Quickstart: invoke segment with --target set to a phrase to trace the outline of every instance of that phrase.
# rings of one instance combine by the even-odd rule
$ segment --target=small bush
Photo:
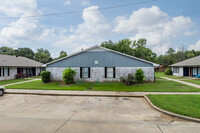
[[[40,75],[42,76],[42,81],[43,83],[47,83],[50,82],[50,72],[48,71],[42,71]]]
[[[135,78],[138,84],[139,82],[139,84],[143,83],[144,75],[144,73],[142,69],[140,68],[141,69],[137,69],[135,74]]]
[[[128,74],[128,76],[126,76],[120,77],[120,81],[124,83],[126,84],[124,85],[132,85],[136,82],[135,81],[133,74]]]
[[[172,75],[172,71],[171,68],[167,68],[165,71],[165,75]]]
[[[127,77],[124,76],[120,77],[120,81],[124,83],[125,83],[126,79],[126,78]]]
[[[66,69],[63,71],[63,76],[62,77],[64,81],[65,84],[70,84],[74,83],[74,78],[76,74],[76,71],[70,68]]]

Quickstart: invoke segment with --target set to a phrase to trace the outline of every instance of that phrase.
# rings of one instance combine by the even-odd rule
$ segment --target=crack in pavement
[[[56,129],[54,133],[57,133],[67,122],[71,120],[71,119],[78,111],[78,109],[76,110],[75,111],[70,117],[70,118],[65,121],[61,126]],[[82,106],[86,104],[87,99],[86,97],[85,102],[83,102]]]
[[[57,133],[59,129],[60,130],[69,120],[70,122],[70,120],[75,114],[78,110],[76,110],[70,117],[70,118],[65,121],[61,126],[56,129],[54,133]]]
[[[161,132],[162,133],[163,133],[162,129],[159,127],[160,126],[156,124],[156,125]]]

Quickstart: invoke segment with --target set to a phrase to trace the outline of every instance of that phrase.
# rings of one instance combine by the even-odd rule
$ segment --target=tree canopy
[[[151,49],[146,47],[146,39],[140,38],[142,39],[140,39],[136,41],[132,41],[128,39],[121,40],[117,42],[113,43],[111,40],[107,42],[103,42],[101,45],[102,47],[106,47],[106,48],[110,49],[123,53],[133,56],[150,61],[154,62],[156,58],[157,55],[153,52],[152,51]]]

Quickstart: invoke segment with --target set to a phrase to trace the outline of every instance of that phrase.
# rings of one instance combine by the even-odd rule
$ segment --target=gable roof
[[[188,59],[185,60],[171,65],[169,66],[200,66],[200,56],[198,56]]]
[[[13,67],[11,66],[20,67],[39,67],[43,64],[42,63],[29,59],[25,57],[23,57],[17,56],[19,57],[8,55],[1,55],[0,53],[0,66]]]
[[[103,50],[110,51],[115,53],[120,54],[124,56],[130,57],[134,59],[142,61],[150,64],[157,65],[159,65],[149,61],[147,61],[143,59],[142,59],[132,56],[126,54],[116,51],[103,47],[99,46],[100,45],[96,45],[94,46],[93,46],[84,50],[82,50],[78,52],[74,53],[70,55],[57,60],[47,63],[46,65],[53,64],[54,63],[68,58],[82,53],[88,51],[98,48],[102,49]]]

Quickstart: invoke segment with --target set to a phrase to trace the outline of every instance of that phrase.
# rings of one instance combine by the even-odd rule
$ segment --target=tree
[[[15,55],[15,52],[13,48],[11,48],[4,46],[5,47],[0,47],[0,54],[11,55]]]
[[[155,53],[153,53],[151,49],[147,48],[146,47],[146,39],[140,39],[137,41],[132,41],[128,39],[124,39],[117,42],[118,43],[113,43],[113,42],[109,40],[110,41],[101,43],[101,46],[110,49],[123,53],[133,56],[147,60],[151,61],[155,61],[155,60],[157,56]]]
[[[34,59],[34,53],[32,49],[28,48],[24,47],[26,48],[19,48],[16,50],[15,51],[15,55],[29,58],[30,59]]]
[[[49,51],[45,49],[45,51],[42,47],[41,49],[37,49],[37,53],[35,53],[35,60],[40,62],[43,63],[47,63],[53,60],[50,56],[50,52]]]
[[[146,39],[142,38],[134,41],[133,40],[133,44],[132,46],[134,53],[133,55],[136,57],[150,61],[155,62],[157,56],[155,52],[154,54],[150,48],[146,48],[146,41],[147,43]]]
[[[175,50],[173,48],[169,48],[167,52],[166,53],[167,55],[171,55],[175,54]]]
[[[37,53],[43,53],[50,57],[50,53],[47,49],[39,48],[41,49],[37,49]]]
[[[108,41],[103,42],[102,41],[101,46],[112,50],[116,50],[116,46],[115,43],[114,43],[110,40]]]
[[[62,58],[67,56],[67,52],[66,52],[62,50],[60,53],[60,56],[57,58]]]

